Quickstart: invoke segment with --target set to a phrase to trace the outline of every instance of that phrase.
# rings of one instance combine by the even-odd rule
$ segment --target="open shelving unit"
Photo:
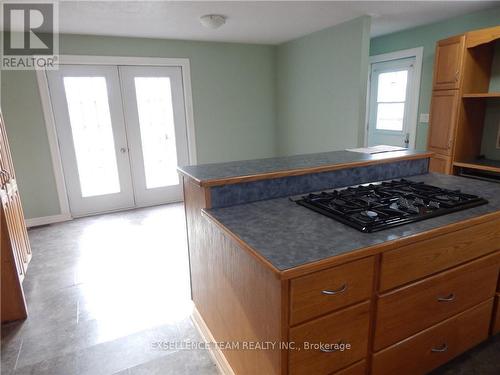
[[[493,131],[497,114],[491,109],[500,104],[500,77],[500,25],[492,28],[476,30],[442,40],[437,43],[429,130],[428,149],[435,153],[431,159],[430,170],[436,172],[461,175],[491,180],[500,181],[500,160],[492,160],[498,154],[495,150],[496,140],[495,136],[490,137],[489,133]],[[487,158],[481,152],[486,152]],[[486,130],[488,135],[482,133]]]

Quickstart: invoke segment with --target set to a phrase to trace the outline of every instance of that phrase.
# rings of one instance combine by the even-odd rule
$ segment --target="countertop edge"
[[[388,157],[383,159],[376,159],[359,161],[325,165],[314,167],[301,168],[247,175],[201,180],[195,177],[184,170],[183,167],[177,167],[177,172],[193,180],[198,186],[205,187],[209,187],[234,184],[261,180],[278,178],[290,176],[296,176],[314,173],[328,172],[351,167],[359,167],[377,164],[383,164],[397,161],[408,160],[413,160],[429,158],[435,153],[428,151],[418,153],[418,154]]]
[[[210,222],[215,225],[226,235],[240,247],[251,254],[261,263],[270,270],[281,280],[286,280],[302,276],[325,269],[347,263],[395,249],[409,244],[413,242],[418,242],[426,240],[463,229],[467,227],[484,223],[491,220],[500,219],[500,211],[493,212],[435,228],[422,232],[370,246],[353,250],[339,255],[330,256],[326,258],[283,270],[278,269],[256,250],[218,220],[205,209],[202,209],[202,215]]]

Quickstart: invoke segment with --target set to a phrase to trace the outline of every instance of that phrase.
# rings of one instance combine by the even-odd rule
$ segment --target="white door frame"
[[[147,57],[117,56],[64,55],[59,55],[59,64],[86,65],[118,65],[149,66],[173,66],[181,68],[185,108],[188,144],[189,164],[197,164],[196,143],[193,108],[190,63],[189,58],[169,58]],[[49,145],[54,176],[56,184],[57,193],[61,212],[57,215],[31,219],[26,220],[27,227],[38,225],[42,225],[69,220],[72,218],[70,210],[58,141],[48,82],[45,70],[35,70],[36,75]]]
[[[421,77],[423,54],[423,47],[414,48],[403,50],[372,56],[369,57],[367,93],[366,98],[366,111],[364,133],[364,146],[367,147],[368,143],[368,132],[370,109],[370,92],[371,78],[372,64],[376,63],[407,58],[415,57],[414,73],[414,78],[411,89],[411,95],[414,99],[413,102],[409,103],[408,114],[408,128],[410,136],[409,139],[409,146],[415,148],[416,143],[417,121],[418,117],[419,97],[421,81]]]

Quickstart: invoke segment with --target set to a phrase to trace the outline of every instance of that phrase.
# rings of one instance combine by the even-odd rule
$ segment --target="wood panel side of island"
[[[266,267],[253,256],[239,247],[216,226],[201,215],[201,210],[210,206],[210,192],[184,177],[184,191],[189,250],[192,296],[197,312],[195,319],[203,319],[196,324],[210,331],[204,336],[223,344],[223,348],[215,349],[214,358],[223,372],[241,374],[286,374],[287,350],[280,350],[279,343],[287,340],[288,304],[288,281],[281,281],[272,270]],[[265,350],[257,350],[250,348],[257,343],[263,345],[276,344],[275,348],[269,347]],[[237,345],[238,349],[230,349],[228,345]]]

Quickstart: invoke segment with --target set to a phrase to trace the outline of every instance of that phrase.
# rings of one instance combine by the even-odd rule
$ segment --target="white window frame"
[[[416,141],[419,100],[423,55],[423,47],[414,48],[371,56],[369,56],[367,93],[366,98],[366,111],[364,133],[364,146],[367,147],[368,143],[370,104],[370,94],[371,76],[372,64],[389,61],[415,57],[414,74],[414,81],[415,83],[411,89],[411,95],[414,99],[412,103],[408,103],[408,116],[409,144],[414,149],[416,145]]]
[[[189,164],[197,164],[196,142],[192,94],[190,63],[189,58],[168,58],[146,57],[116,56],[63,55],[60,54],[58,64],[85,65],[120,65],[125,66],[129,65],[136,66],[172,66],[181,68],[186,118]],[[50,98],[50,94],[47,77],[45,70],[36,70],[36,75],[48,139],[53,169],[60,209],[60,214],[52,216],[26,220],[27,227],[72,220],[67,193],[57,135],[54,115]]]

